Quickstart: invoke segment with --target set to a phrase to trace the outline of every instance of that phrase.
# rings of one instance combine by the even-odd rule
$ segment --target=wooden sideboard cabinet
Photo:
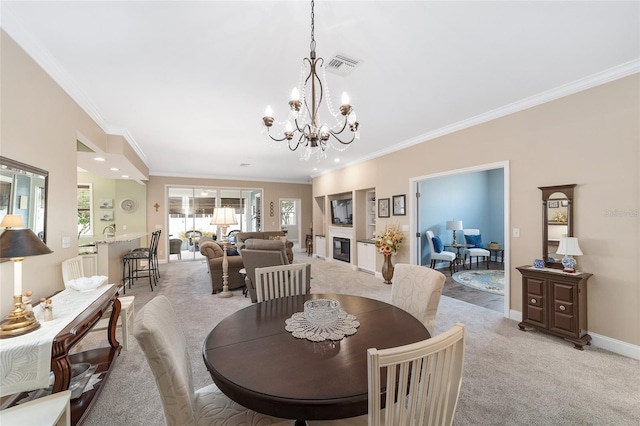
[[[587,281],[593,275],[589,273],[565,273],[560,270],[543,268],[539,269],[528,265],[515,268],[522,274],[522,292],[523,296],[522,321],[518,325],[521,330],[532,328],[561,337],[574,344],[575,349],[583,350],[583,345],[590,345],[591,337],[587,332]]]

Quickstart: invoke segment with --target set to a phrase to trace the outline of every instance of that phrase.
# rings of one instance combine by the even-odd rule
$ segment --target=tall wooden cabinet
[[[539,269],[528,265],[515,268],[521,272],[523,301],[522,320],[518,325],[521,330],[532,328],[561,337],[574,344],[575,348],[582,350],[584,345],[590,345],[591,337],[587,332],[587,281],[593,275],[589,273],[566,273],[556,269]]]

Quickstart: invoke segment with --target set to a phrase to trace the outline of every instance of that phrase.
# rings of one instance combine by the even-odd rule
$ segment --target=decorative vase
[[[383,277],[385,281],[383,282],[386,284],[392,284],[391,280],[393,276],[394,271],[394,267],[392,263],[391,262],[391,254],[389,253],[384,255],[384,263],[383,263],[381,272]]]

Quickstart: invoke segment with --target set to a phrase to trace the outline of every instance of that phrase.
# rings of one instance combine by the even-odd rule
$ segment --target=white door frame
[[[410,240],[414,242],[410,246],[410,260],[412,264],[419,264],[416,259],[421,259],[421,251],[420,236],[416,236],[419,229],[418,200],[416,196],[419,181],[442,177],[503,168],[504,206],[504,252],[506,255],[504,261],[505,280],[503,316],[509,318],[510,308],[510,234],[510,186],[509,188],[510,177],[509,160],[500,162],[491,163],[474,166],[410,178],[409,183],[409,194],[413,194],[408,199],[409,204],[408,209],[410,216],[410,235],[415,236]]]

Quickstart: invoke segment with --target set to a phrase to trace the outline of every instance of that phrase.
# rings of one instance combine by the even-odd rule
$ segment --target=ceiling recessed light
[[[97,161],[101,162],[105,161],[105,158],[101,157],[95,157],[94,160]]]
[[[110,170],[113,171],[119,171],[119,168],[113,167],[111,167]]]
[[[339,158],[335,158],[334,161],[335,163],[339,163],[340,161],[340,159]]]
[[[127,175],[122,175],[122,178],[129,178],[129,176]]]
[[[318,169],[319,168],[315,167],[311,170],[313,171],[317,171]]]

